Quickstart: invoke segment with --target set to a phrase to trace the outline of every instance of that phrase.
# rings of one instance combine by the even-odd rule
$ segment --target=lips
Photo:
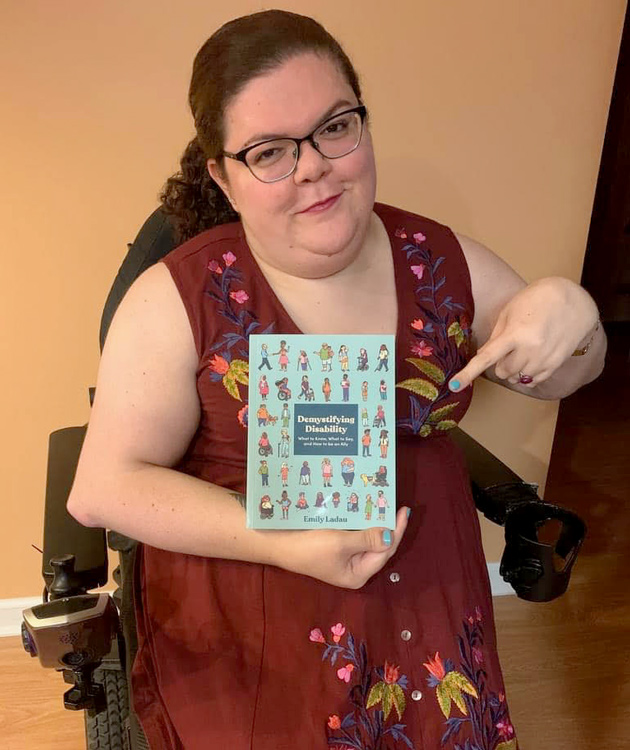
[[[314,212],[324,210],[328,208],[334,204],[341,194],[340,192],[339,194],[333,195],[326,199],[317,203],[313,204],[309,207],[299,212],[300,213]]]

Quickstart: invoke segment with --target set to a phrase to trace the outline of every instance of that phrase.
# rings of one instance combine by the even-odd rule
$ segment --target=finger
[[[397,521],[395,530],[383,529],[369,529],[358,534],[364,534],[365,541],[362,550],[357,550],[357,554],[353,555],[351,560],[352,575],[359,579],[361,586],[383,567],[387,561],[396,551],[407,527],[410,510],[402,507],[397,514]],[[385,543],[389,538],[390,544]]]
[[[467,387],[478,377],[504,357],[512,350],[513,346],[512,339],[503,333],[495,339],[487,342],[467,364],[464,368],[454,375],[449,382],[449,386],[450,390],[455,392],[463,390]]]

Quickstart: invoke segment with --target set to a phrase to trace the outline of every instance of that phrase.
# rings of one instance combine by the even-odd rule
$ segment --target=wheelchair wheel
[[[126,675],[123,670],[99,669],[94,672],[94,681],[103,685],[105,693],[106,709],[91,717],[88,712],[84,711],[87,750],[131,750],[128,731],[129,705]]]

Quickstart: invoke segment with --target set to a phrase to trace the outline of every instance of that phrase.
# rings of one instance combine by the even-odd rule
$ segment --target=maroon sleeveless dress
[[[390,235],[400,312],[396,342],[397,502],[413,508],[407,532],[394,558],[360,590],[347,590],[271,566],[173,553],[142,544],[137,559],[137,615],[139,646],[132,677],[135,708],[153,750],[325,750],[387,750],[420,749],[513,750],[518,746],[508,712],[497,654],[490,588],[477,517],[462,456],[448,434],[469,407],[471,388],[453,395],[446,383],[467,362],[469,333],[474,312],[470,278],[462,251],[452,231],[434,221],[378,203],[374,208]],[[251,332],[299,333],[250,254],[240,222],[211,229],[184,244],[164,258],[186,306],[198,353],[197,386],[202,409],[200,426],[178,470],[244,493],[248,412],[246,385],[228,391],[222,377],[232,357],[248,359],[248,337]],[[258,366],[259,353],[253,351],[251,370]]]

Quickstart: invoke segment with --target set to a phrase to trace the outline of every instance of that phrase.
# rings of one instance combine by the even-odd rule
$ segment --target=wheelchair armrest
[[[470,473],[472,492],[477,508],[491,521],[504,526],[508,511],[523,502],[540,501],[536,485],[524,482],[517,474],[487,449],[459,428],[454,428],[450,434],[463,453]]]
[[[74,578],[77,590],[84,592],[103,585],[107,582],[107,549],[104,529],[83,527],[67,511],[66,504],[73,483],[80,452],[86,432],[86,426],[60,429],[50,434],[46,488],[44,531],[44,551],[42,565],[42,573],[48,590],[53,580],[53,568],[50,564],[51,558],[60,558],[69,554],[75,557]]]

